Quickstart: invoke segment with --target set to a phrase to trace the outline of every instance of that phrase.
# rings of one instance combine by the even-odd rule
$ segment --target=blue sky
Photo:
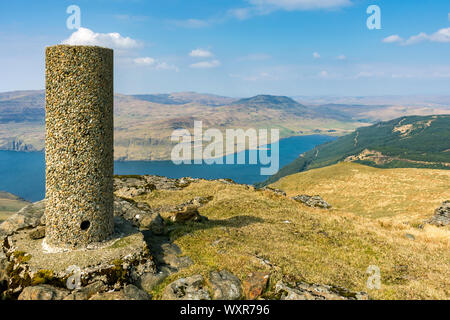
[[[302,95],[367,95],[450,94],[450,0],[375,1],[352,0],[128,0],[32,1],[0,1],[0,91],[5,91],[44,88],[44,47],[62,42],[74,44],[95,44],[115,48],[115,91],[122,93],[161,93],[183,91],[194,91],[239,97],[264,93],[293,96]],[[65,24],[69,15],[65,12],[69,5],[77,5],[81,10],[81,30],[69,30]],[[369,30],[365,22],[369,16],[366,12],[369,5],[378,5],[381,10],[381,29]]]

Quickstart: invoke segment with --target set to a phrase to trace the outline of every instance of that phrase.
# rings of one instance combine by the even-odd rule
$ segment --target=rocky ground
[[[113,283],[108,279],[99,277],[79,289],[69,290],[64,283],[56,283],[51,276],[42,276],[37,282],[34,276],[32,282],[18,286],[12,273],[19,263],[26,263],[26,256],[10,254],[8,238],[24,229],[32,240],[41,239],[45,236],[45,200],[30,205],[22,209],[0,225],[0,234],[3,244],[0,253],[0,292],[4,299],[37,300],[143,300],[152,299],[151,291],[170,276],[176,275],[179,271],[188,268],[195,263],[189,256],[184,255],[180,248],[171,240],[170,233],[176,224],[190,222],[198,224],[209,219],[199,214],[199,209],[212,200],[212,197],[195,197],[190,200],[174,205],[164,205],[152,208],[148,203],[134,201],[134,197],[161,190],[181,190],[197,180],[189,178],[174,179],[152,176],[121,176],[115,178],[115,216],[127,221],[143,235],[154,264],[153,268],[135,277]],[[261,299],[269,284],[270,272],[255,271],[248,273],[246,277],[241,279],[226,269],[210,271],[207,278],[200,274],[178,277],[163,288],[160,298],[172,300],[201,300],[216,299],[225,300],[248,299]],[[344,288],[303,282],[293,282],[288,279],[282,279],[277,282],[271,298],[288,300],[359,299],[369,299],[365,292],[352,292]],[[325,208],[329,206],[324,200],[313,197],[304,204]],[[264,191],[285,197],[285,192],[267,187]],[[234,184],[228,180],[218,180],[220,184]],[[133,267],[129,265],[120,269],[122,273]],[[270,265],[269,261],[260,258],[262,262]],[[165,212],[165,219],[160,215]]]

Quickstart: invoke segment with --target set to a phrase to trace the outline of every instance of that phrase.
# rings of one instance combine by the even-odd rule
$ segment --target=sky
[[[337,95],[342,96],[401,95],[433,94],[450,95],[450,0],[411,0],[407,1],[377,0],[128,0],[30,1],[0,1],[0,91],[44,89],[45,47],[61,43],[97,45],[113,48],[115,53],[115,92],[125,94],[162,93],[191,91],[237,97],[246,97],[258,94],[297,96]],[[80,8],[79,27],[72,15],[77,11],[67,11],[70,5]],[[367,9],[372,5],[378,6],[380,12]]]

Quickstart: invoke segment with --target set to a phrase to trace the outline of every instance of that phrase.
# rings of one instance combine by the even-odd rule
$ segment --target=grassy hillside
[[[0,222],[1,222],[7,219],[11,214],[15,213],[21,209],[25,206],[29,204],[30,203],[10,193],[6,192],[0,191]]]
[[[349,162],[344,162],[338,164],[291,175],[283,178],[270,186],[281,189],[289,196],[300,194],[319,194],[332,204],[336,210],[348,212],[361,216],[375,218],[394,218],[400,222],[403,220],[418,224],[425,219],[444,201],[450,199],[450,170],[433,170],[409,168],[399,169],[380,169]]]
[[[211,270],[227,269],[243,280],[249,272],[262,271],[271,273],[269,288],[264,296],[269,297],[273,296],[275,283],[281,278],[307,282],[342,286],[355,291],[367,291],[374,299],[450,299],[450,263],[450,230],[427,225],[424,229],[418,229],[415,225],[403,223],[410,220],[406,217],[388,221],[366,217],[363,207],[367,205],[369,216],[377,216],[378,210],[371,211],[378,205],[385,208],[387,214],[394,209],[392,217],[401,212],[415,216],[430,217],[441,200],[449,196],[448,191],[442,189],[442,185],[449,182],[449,171],[410,169],[407,174],[395,168],[389,177],[379,176],[379,180],[393,183],[393,189],[400,188],[404,194],[417,194],[417,185],[421,186],[422,201],[415,196],[409,201],[395,202],[402,194],[380,192],[378,197],[359,197],[356,192],[352,195],[350,191],[356,181],[344,178],[344,170],[351,176],[358,169],[363,174],[374,174],[362,181],[360,188],[370,189],[370,183],[378,173],[375,169],[353,164],[343,164],[342,175],[330,176],[328,180],[330,187],[326,187],[326,177],[310,178],[322,181],[320,190],[312,189],[308,186],[300,187],[298,191],[309,193],[319,191],[337,208],[330,210],[313,209],[268,191],[259,191],[247,186],[220,183],[216,181],[198,181],[181,190],[157,190],[133,199],[146,202],[153,208],[176,205],[190,200],[198,196],[212,196],[213,200],[199,209],[200,214],[208,217],[209,221],[170,224],[170,238],[195,262],[192,266],[170,276],[152,292],[156,298],[161,297],[161,290],[169,283],[180,277],[200,273],[206,278]],[[377,265],[381,270],[382,285],[380,290],[369,290],[366,286],[367,276],[366,271],[369,265]],[[329,196],[336,183],[336,188],[345,187],[341,194],[347,200],[340,202]],[[361,211],[350,205],[348,209],[343,204],[350,203],[361,201]],[[296,194],[295,183],[282,185],[290,188],[288,193]],[[396,208],[389,208],[385,203],[396,202]],[[310,171],[291,178],[297,181]],[[414,234],[415,240],[406,237],[405,233]],[[425,176],[427,183],[422,183]]]
[[[450,115],[437,115],[433,116],[414,116],[404,117],[361,128],[350,134],[328,143],[319,146],[312,150],[305,153],[288,165],[284,167],[275,175],[260,185],[266,185],[274,182],[285,176],[299,172],[334,164],[340,161],[353,161],[381,168],[410,167],[444,169],[450,169]]]

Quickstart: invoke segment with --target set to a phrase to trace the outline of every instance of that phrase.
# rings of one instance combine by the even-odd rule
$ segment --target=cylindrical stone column
[[[114,232],[113,209],[113,50],[94,46],[80,46],[58,45],[46,48],[46,114],[45,118],[46,128],[45,148],[46,170],[46,194],[47,202],[45,211],[46,223],[46,233],[45,242],[48,247],[70,249],[84,248],[91,243],[104,241]]]

